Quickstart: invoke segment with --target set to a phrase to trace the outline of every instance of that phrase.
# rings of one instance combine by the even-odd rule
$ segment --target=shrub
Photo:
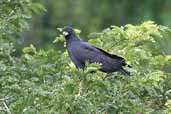
[[[45,9],[40,4],[34,3],[29,0],[17,0],[11,1],[1,0],[3,11],[0,16],[0,114],[12,113],[13,114],[60,114],[150,114],[169,114],[171,111],[171,76],[170,78],[171,70],[171,57],[170,44],[171,30],[167,27],[158,25],[151,21],[144,22],[140,25],[133,25],[129,24],[122,27],[112,26],[99,33],[91,33],[89,36],[89,43],[93,44],[110,52],[124,57],[134,68],[126,68],[131,72],[131,76],[129,78],[118,73],[108,74],[103,73],[97,70],[101,66],[98,64],[87,64],[84,71],[75,68],[75,67],[69,58],[67,51],[63,51],[54,49],[44,50],[46,49],[37,49],[32,45],[23,49],[21,56],[17,57],[13,55],[17,50],[13,44],[18,40],[23,30],[28,29],[28,20],[31,16],[33,12],[38,12]],[[58,36],[56,41],[64,41],[64,37]],[[94,73],[89,73],[93,70],[97,71]]]
[[[66,51],[62,52],[62,51],[53,49],[47,50],[38,50],[32,45],[23,49],[23,54],[19,57],[14,57],[12,54],[14,50],[13,44],[4,43],[0,47],[0,92],[1,90],[0,99],[0,109],[2,113],[22,113],[26,114],[31,113],[37,114],[42,113],[73,114],[136,114],[141,113],[146,114],[153,113],[157,114],[161,113],[166,114],[170,112],[171,89],[170,74],[171,57],[169,52],[164,45],[162,45],[161,41],[168,41],[171,35],[171,30],[166,27],[157,25],[150,20],[139,25],[131,25],[129,24],[121,27],[111,26],[112,29],[106,29],[99,33],[93,33],[89,35],[89,42],[112,53],[125,57],[128,62],[134,67],[132,68],[127,68],[132,74],[129,78],[118,73],[112,74],[106,74],[99,71],[95,73],[89,73],[94,70],[101,66],[97,64],[88,64],[84,71],[75,68],[75,67],[70,60]]]

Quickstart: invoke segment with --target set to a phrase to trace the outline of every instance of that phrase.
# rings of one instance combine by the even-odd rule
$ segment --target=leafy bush
[[[12,39],[21,38],[18,36],[22,35],[20,34],[24,29],[28,29],[29,25],[28,24],[28,20],[31,19],[33,13],[40,13],[41,11],[45,11],[45,8],[41,5],[38,3],[34,3],[30,0],[1,0],[0,3],[0,8],[1,6],[0,13],[0,34],[0,38],[7,39],[8,37],[8,40],[12,40],[15,41]]]
[[[133,25],[129,24],[121,27],[112,26],[99,33],[92,33],[89,35],[90,43],[108,51],[124,57],[134,68],[126,68],[133,74],[129,77],[124,76],[119,73],[109,74],[103,73],[97,70],[101,66],[98,64],[87,64],[85,70],[76,69],[72,62],[70,60],[67,51],[63,51],[54,49],[45,50],[41,49],[37,49],[32,45],[23,49],[22,55],[18,57],[13,56],[16,51],[16,47],[11,42],[15,42],[21,34],[22,31],[27,28],[26,24],[21,24],[29,22],[22,15],[32,16],[31,15],[33,3],[28,0],[15,0],[15,2],[8,0],[9,1],[3,0],[4,15],[0,17],[0,66],[0,114],[12,113],[13,114],[59,114],[150,114],[169,114],[171,111],[171,75],[171,57],[170,44],[171,30],[164,26],[160,26],[151,21],[144,22],[140,25]],[[7,19],[11,16],[6,14],[13,10],[9,9],[18,6],[22,6],[16,12],[13,17],[11,21],[7,21]],[[36,4],[34,8],[42,9],[43,7]],[[64,41],[62,36],[59,36],[57,41]],[[29,12],[23,12],[22,7]],[[93,70],[97,71],[94,73],[89,73]],[[10,4],[21,4],[15,6]]]
[[[87,64],[87,68],[84,71],[76,69],[70,60],[66,51],[62,52],[54,49],[48,50],[38,50],[32,45],[23,49],[23,53],[22,56],[17,58],[11,55],[14,49],[12,45],[6,44],[1,45],[0,76],[0,89],[1,91],[0,98],[2,114],[9,111],[12,113],[48,113],[71,114],[88,114],[92,113],[109,114],[132,114],[141,113],[145,114],[152,113],[158,114],[161,113],[166,114],[170,113],[170,103],[171,97],[170,88],[171,90],[170,74],[171,56],[166,52],[162,48],[159,41],[170,38],[165,36],[169,36],[171,33],[169,28],[163,26],[159,26],[150,21],[149,21],[137,26],[129,24],[122,27],[112,26],[111,29],[106,29],[100,33],[93,33],[89,35],[89,42],[112,53],[114,53],[123,56],[134,67],[130,69],[132,76],[128,77],[122,75],[118,73],[112,74],[106,74],[99,71],[95,73],[89,73],[93,70],[95,70],[100,66],[97,64]]]

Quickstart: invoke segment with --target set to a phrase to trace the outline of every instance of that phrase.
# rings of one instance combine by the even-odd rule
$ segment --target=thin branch
[[[9,109],[6,103],[4,101],[3,104],[5,106],[6,110],[9,114],[12,114]]]

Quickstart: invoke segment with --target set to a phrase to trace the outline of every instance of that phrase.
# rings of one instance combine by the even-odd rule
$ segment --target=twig
[[[3,104],[5,106],[6,110],[9,114],[12,114],[9,109],[6,103],[4,101]]]

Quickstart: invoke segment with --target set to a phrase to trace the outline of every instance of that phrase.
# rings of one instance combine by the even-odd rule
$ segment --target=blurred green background
[[[145,21],[150,20],[154,21],[158,24],[160,24],[171,27],[171,0],[41,0],[40,3],[43,4],[46,10],[40,14],[34,14],[31,24],[31,29],[25,32],[23,36],[23,42],[24,46],[28,46],[31,43],[35,45],[40,48],[45,47],[50,47],[55,37],[59,34],[55,28],[61,27],[65,27],[63,26],[69,25],[82,30],[82,35],[83,39],[86,40],[88,34],[92,32],[99,32],[108,27],[110,27],[110,25],[114,25],[121,26],[129,23],[134,24],[139,24]]]

